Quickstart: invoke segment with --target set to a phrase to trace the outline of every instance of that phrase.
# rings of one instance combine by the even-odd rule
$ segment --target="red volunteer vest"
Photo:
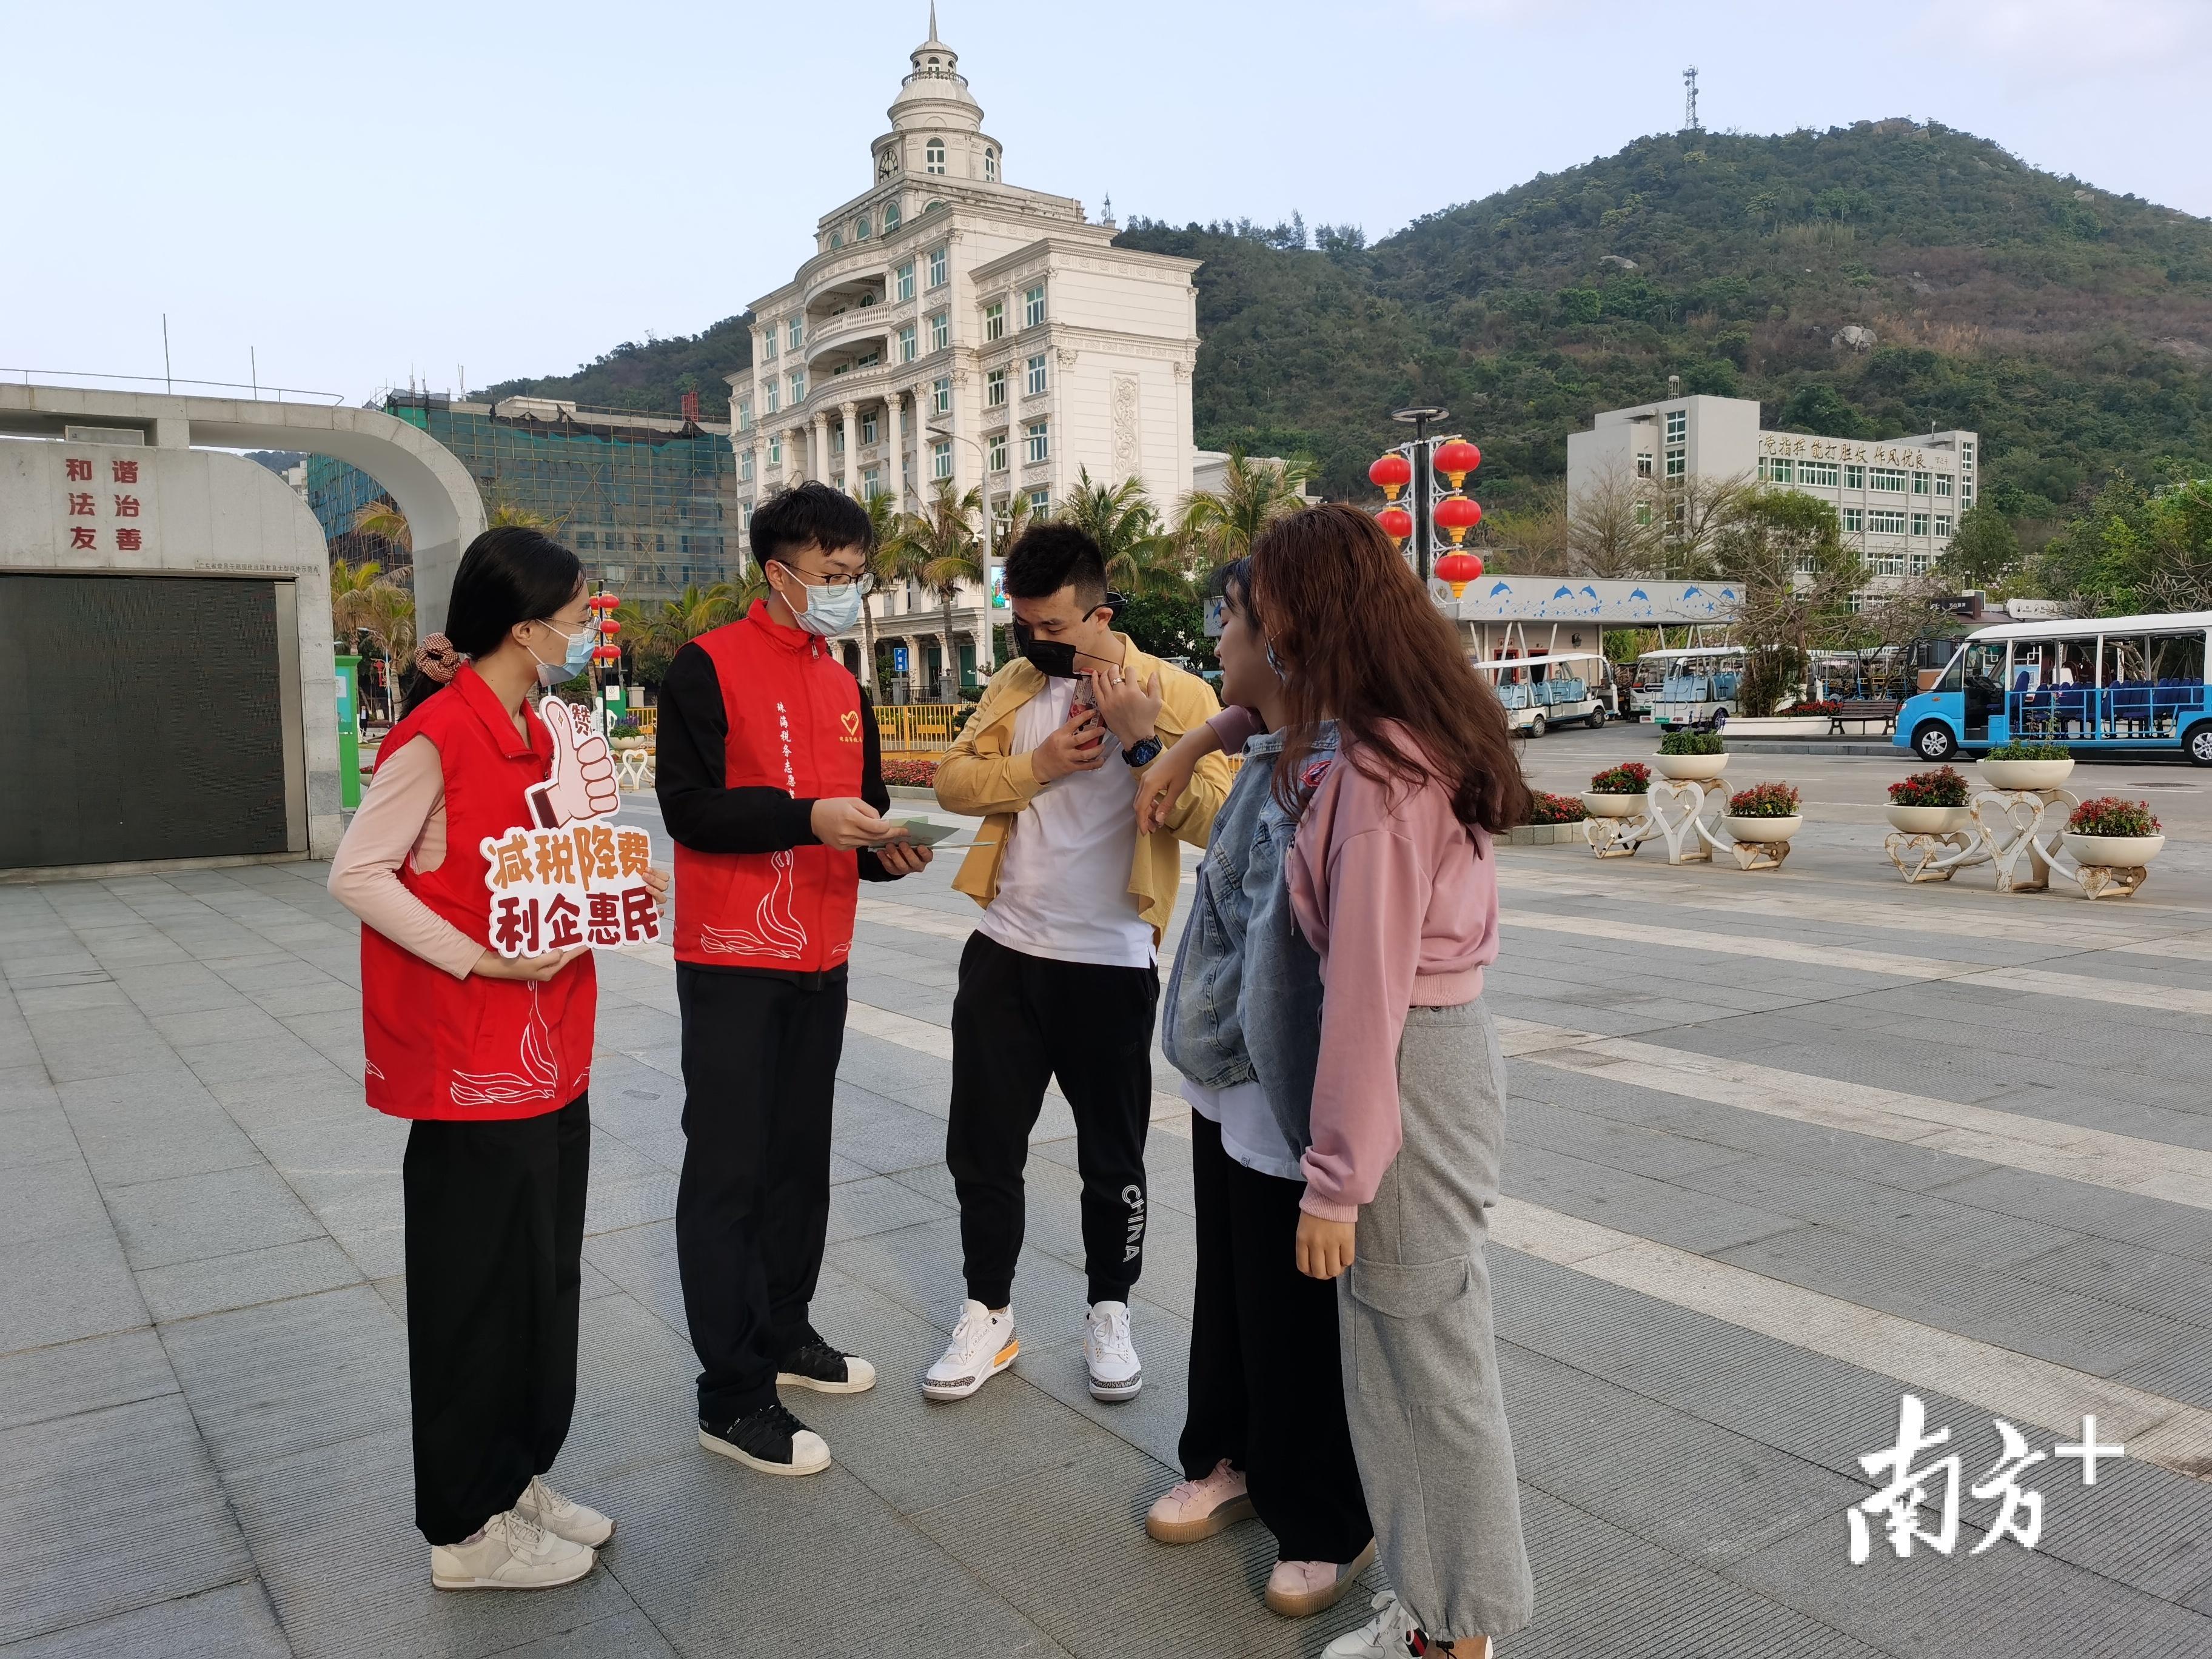
[[[559,1109],[583,1093],[588,1085],[596,1014],[596,966],[589,952],[544,984],[471,976],[460,981],[365,926],[360,933],[368,1103],[380,1111],[407,1119],[490,1120],[530,1117]],[[482,842],[532,821],[524,791],[548,779],[551,738],[532,714],[526,744],[507,711],[471,666],[464,665],[450,686],[395,726],[380,751],[379,767],[414,737],[434,742],[442,763],[447,845],[442,863],[427,874],[404,862],[398,878],[410,892],[471,939],[489,947],[490,897]]]
[[[772,787],[796,799],[854,797],[861,791],[864,747],[859,684],[824,641],[769,621],[764,602],[757,602],[745,617],[702,635],[696,642],[714,662],[727,720],[724,787]],[[675,851],[677,959],[700,965],[819,973],[842,965],[850,953],[857,900],[856,854],[811,844],[774,854],[704,854],[678,844]]]

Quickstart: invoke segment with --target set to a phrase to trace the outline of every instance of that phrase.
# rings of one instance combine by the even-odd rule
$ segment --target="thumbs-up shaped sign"
[[[615,766],[604,738],[592,728],[588,710],[548,696],[541,701],[538,712],[552,739],[552,763],[549,780],[526,791],[533,822],[541,829],[558,828],[574,821],[614,813],[621,805]]]

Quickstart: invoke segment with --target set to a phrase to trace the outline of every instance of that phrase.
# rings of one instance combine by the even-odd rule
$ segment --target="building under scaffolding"
[[[665,416],[589,408],[563,401],[517,396],[491,404],[420,392],[394,392],[381,404],[386,411],[426,431],[453,452],[476,480],[489,515],[503,507],[537,514],[581,558],[595,586],[601,580],[634,603],[650,604],[734,577],[740,565],[734,458],[726,424],[702,422],[688,414]],[[380,486],[350,465],[317,454],[308,460],[307,497],[336,555],[401,564],[404,553],[356,529],[362,510],[388,499]]]

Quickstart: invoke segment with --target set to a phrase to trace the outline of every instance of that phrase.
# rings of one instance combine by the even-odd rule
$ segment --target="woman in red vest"
[[[604,739],[539,717],[527,694],[579,673],[594,641],[582,569],[574,553],[533,529],[504,526],[478,536],[464,555],[452,589],[446,631],[424,641],[403,718],[381,746],[374,787],[336,854],[329,890],[360,918],[367,1097],[376,1109],[413,1121],[404,1164],[407,1301],[417,1523],[430,1543],[433,1584],[447,1589],[551,1588],[585,1576],[615,1523],[548,1488],[542,1479],[564,1442],[574,1406],[590,1125],[586,1097],[597,999],[594,967],[586,947],[510,960],[490,948],[486,846],[519,826],[546,828],[610,811],[619,801]]]

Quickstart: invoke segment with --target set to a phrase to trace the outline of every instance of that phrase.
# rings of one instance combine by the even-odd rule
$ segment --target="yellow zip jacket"
[[[939,805],[948,812],[983,817],[984,822],[952,884],[987,908],[995,897],[1004,848],[1018,817],[1041,789],[1030,753],[1012,753],[1016,713],[1044,687],[1048,677],[1018,657],[994,674],[971,717],[938,765],[935,787]],[[1233,780],[1227,757],[1218,751],[1200,761],[1162,830],[1139,837],[1127,886],[1159,945],[1170,919],[1181,878],[1177,840],[1203,848]],[[1151,657],[1116,634],[1126,652],[1124,672],[1140,685],[1158,672],[1163,704],[1155,727],[1164,749],[1220,711],[1218,699],[1205,680]]]

